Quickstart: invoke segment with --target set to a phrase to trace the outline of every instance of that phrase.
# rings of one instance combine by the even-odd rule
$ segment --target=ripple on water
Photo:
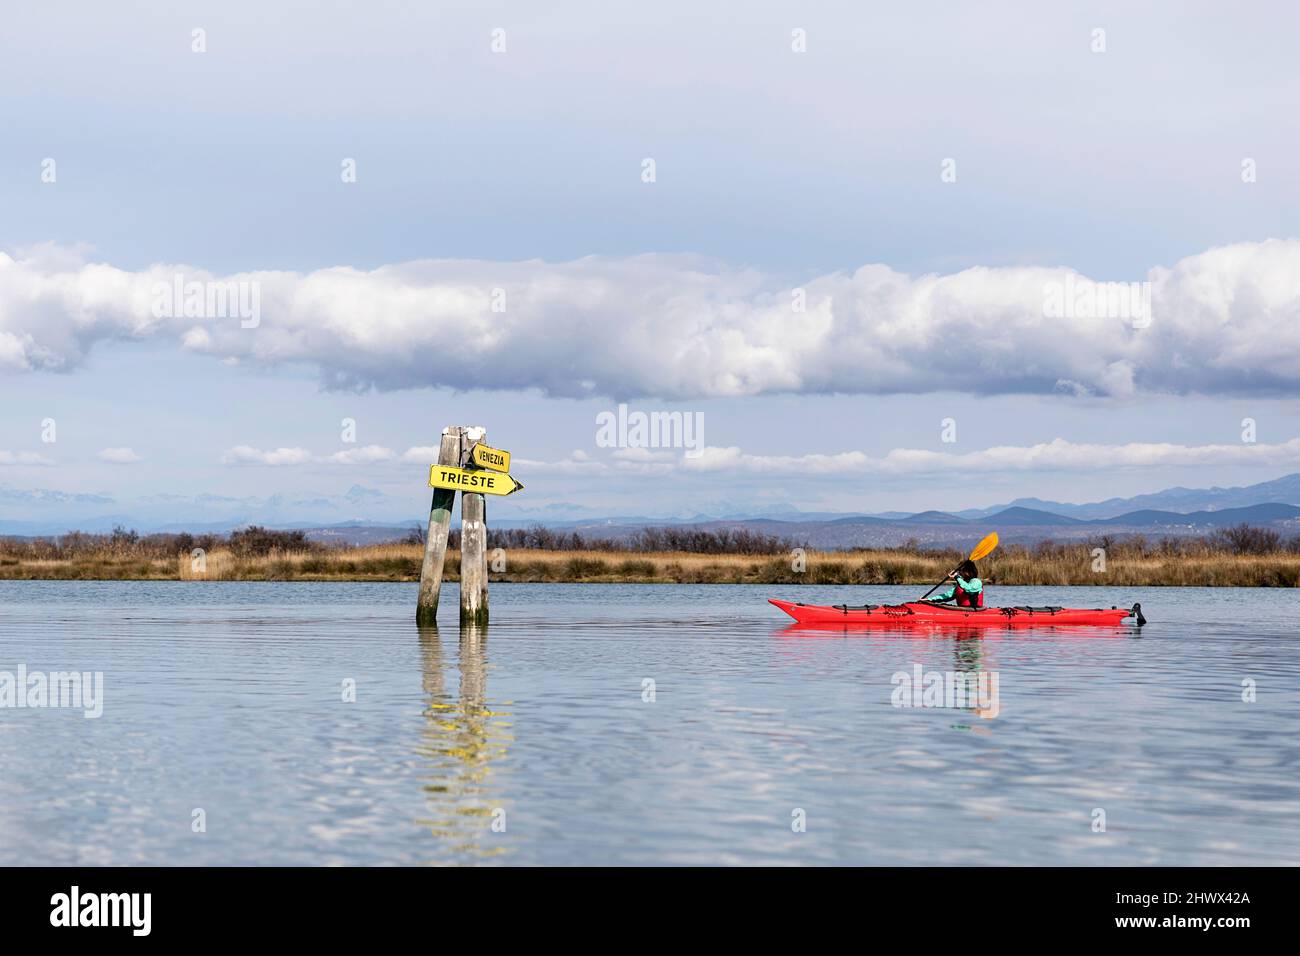
[[[1288,592],[1160,590],[1142,601],[1153,624],[1142,633],[999,632],[976,639],[867,632],[791,636],[759,587],[492,586],[493,622],[485,635],[463,639],[456,629],[420,630],[411,621],[412,585],[361,585],[0,582],[0,668],[103,670],[104,716],[92,721],[70,710],[0,710],[0,863],[375,864],[556,863],[1203,864],[1300,862],[1300,659]],[[988,720],[968,709],[893,707],[894,677],[922,670],[999,675],[999,713]],[[1134,595],[1108,589],[1005,589],[1009,603],[1122,604]],[[857,589],[851,600],[900,600],[903,589]],[[843,601],[838,589],[805,588],[803,601]],[[1258,685],[1254,704],[1241,699],[1247,677]],[[206,833],[192,832],[195,810],[205,813]]]

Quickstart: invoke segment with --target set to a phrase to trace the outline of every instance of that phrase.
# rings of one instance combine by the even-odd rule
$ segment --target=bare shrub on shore
[[[641,528],[625,539],[585,538],[581,533],[550,529],[536,523],[528,528],[512,529],[488,529],[487,547],[511,550],[636,552],[649,553],[683,552],[695,554],[711,554],[772,555],[789,553],[796,545],[792,540],[743,528],[723,528],[712,530],[693,527],[655,526]],[[460,548],[460,530],[451,530],[449,537],[449,548]],[[408,543],[415,543],[415,533],[404,539]],[[422,532],[417,540],[423,544]]]
[[[299,530],[281,531],[272,530],[257,526],[250,527],[232,532],[228,540],[229,549],[238,557],[265,556],[275,552],[293,553],[310,551],[320,547],[307,540],[306,531]]]
[[[276,531],[254,526],[232,532],[228,537],[214,534],[162,533],[142,535],[135,530],[117,526],[108,535],[73,531],[54,537],[26,538],[0,537],[0,561],[19,562],[65,562],[87,565],[110,565],[134,562],[172,562],[179,556],[188,557],[196,548],[210,554],[224,548],[240,557],[263,556],[276,552],[296,553],[318,550],[324,547],[308,540],[304,531]]]
[[[962,549],[921,549],[910,542],[903,547],[807,552],[806,568],[796,571],[789,560],[790,542],[771,536],[686,528],[652,529],[628,542],[586,541],[578,534],[533,528],[507,530],[490,535],[491,546],[509,548],[508,571],[490,574],[493,581],[603,581],[612,582],[890,585],[933,584],[966,556]],[[69,533],[55,538],[0,538],[0,577],[65,579],[300,580],[416,581],[419,576],[423,545],[414,541],[364,546],[325,545],[309,541],[304,534],[248,527],[229,536],[178,534],[141,535],[121,527],[110,534]],[[1033,544],[1005,544],[979,564],[981,577],[990,585],[1237,586],[1300,587],[1300,538],[1285,542],[1268,529],[1234,528],[1218,536],[1151,539],[1141,536]],[[457,579],[460,557],[455,536],[444,567],[447,580]],[[1094,571],[1093,548],[1108,548],[1104,573]],[[202,562],[190,561],[195,548],[204,551]]]
[[[1280,550],[1281,535],[1274,530],[1249,526],[1244,523],[1233,527],[1216,530],[1211,536],[1211,543],[1221,549],[1237,555],[1247,554],[1252,555],[1270,554]]]
[[[790,539],[756,532],[743,528],[733,529],[723,528],[712,531],[692,528],[642,528],[632,539],[631,550],[647,552],[681,551],[697,554],[775,555],[789,553],[797,544]]]

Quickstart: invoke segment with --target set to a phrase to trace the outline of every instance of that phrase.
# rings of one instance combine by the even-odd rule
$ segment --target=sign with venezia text
[[[492,448],[481,443],[473,445],[471,456],[473,463],[482,468],[504,473],[509,471],[511,456],[508,451]]]

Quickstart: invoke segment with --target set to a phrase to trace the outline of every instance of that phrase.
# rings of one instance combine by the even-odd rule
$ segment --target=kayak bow
[[[850,625],[857,626],[924,626],[937,625],[1002,627],[1053,626],[1119,626],[1129,618],[1140,627],[1146,623],[1138,603],[1130,609],[1115,607],[1108,609],[1081,609],[1046,606],[994,607],[975,609],[919,602],[909,602],[897,605],[823,606],[769,599],[771,603],[802,624]]]

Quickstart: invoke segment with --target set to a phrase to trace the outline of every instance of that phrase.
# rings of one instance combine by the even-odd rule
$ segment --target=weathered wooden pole
[[[460,622],[462,626],[486,624],[489,616],[486,541],[486,520],[484,494],[462,491],[460,590]],[[472,445],[482,442],[486,443],[486,432],[482,427],[465,428],[462,448],[463,464],[469,464]]]
[[[417,610],[417,624],[435,624],[452,510],[456,493],[454,489],[434,488],[421,573]],[[461,461],[462,429],[456,425],[443,429],[440,445],[438,465],[459,465]]]

